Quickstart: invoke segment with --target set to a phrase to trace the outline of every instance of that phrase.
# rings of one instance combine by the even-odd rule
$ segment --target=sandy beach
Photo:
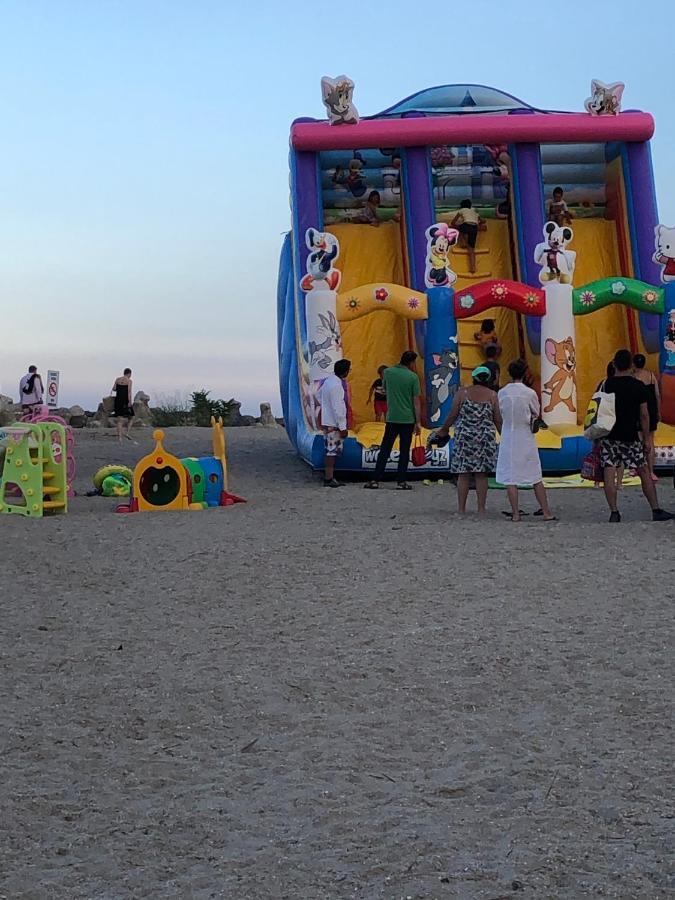
[[[411,494],[363,491],[358,483],[330,491],[296,457],[283,431],[257,427],[229,431],[233,490],[250,503],[201,513],[115,515],[113,499],[76,497],[68,515],[39,521],[2,517],[2,799],[0,897],[38,900],[89,898],[502,898],[673,897],[672,702],[672,591],[669,579],[675,524],[652,524],[638,488],[624,490],[621,526],[609,526],[601,491],[561,490],[550,493],[559,523],[505,521],[506,496],[494,491],[487,520],[457,517],[454,487],[418,484]],[[105,463],[133,463],[152,447],[149,428],[121,448],[107,434],[77,433],[78,492],[90,489],[92,472]],[[170,428],[165,445],[179,456],[209,453],[210,431]],[[662,505],[675,508],[672,484],[662,481]]]

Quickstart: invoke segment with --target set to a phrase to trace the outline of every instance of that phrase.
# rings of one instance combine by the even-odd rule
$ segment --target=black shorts
[[[478,225],[471,223],[463,223],[458,226],[458,231],[465,236],[469,247],[475,248],[477,239],[478,229]]]

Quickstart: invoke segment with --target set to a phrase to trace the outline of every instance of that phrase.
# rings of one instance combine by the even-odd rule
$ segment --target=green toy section
[[[10,514],[28,517],[41,517],[47,514],[58,514],[67,512],[67,501],[66,430],[64,426],[51,422],[39,423],[19,423],[0,430],[0,445],[5,450],[0,487],[0,514]]]

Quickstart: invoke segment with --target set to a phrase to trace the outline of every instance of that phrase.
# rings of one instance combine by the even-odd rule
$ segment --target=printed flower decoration
[[[593,291],[589,290],[584,290],[581,294],[579,299],[582,305],[588,307],[592,306],[596,300],[596,296]]]
[[[475,304],[475,298],[470,294],[465,294],[460,297],[460,306],[464,309],[471,309]]]
[[[625,284],[621,281],[617,281],[611,284],[611,291],[613,295],[621,296],[627,289]]]
[[[385,288],[379,288],[374,291],[374,296],[376,301],[380,302],[384,302],[388,299],[389,293]]]
[[[492,296],[497,300],[504,300],[508,294],[508,290],[506,286],[502,283],[498,283],[492,286],[491,291]]]
[[[419,308],[419,302],[418,298],[413,297],[409,297],[407,305],[411,310],[415,310]]]
[[[346,305],[349,310],[355,310],[359,308],[360,304],[359,300],[355,297],[351,297],[346,301]]]
[[[648,290],[644,292],[643,297],[646,304],[652,305],[656,303],[658,298],[656,291],[652,290]]]
[[[539,304],[539,297],[533,292],[529,292],[524,296],[524,301],[527,307],[532,308]]]

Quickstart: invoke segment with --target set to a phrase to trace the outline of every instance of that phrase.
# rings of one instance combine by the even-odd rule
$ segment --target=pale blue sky
[[[633,2],[566,2],[553,7],[517,0],[502,5],[478,0],[456,14],[452,4],[271,2],[239,3],[187,0],[0,0],[0,334],[0,391],[12,394],[28,362],[62,371],[62,401],[94,407],[126,364],[134,369],[136,386],[156,396],[207,386],[215,396],[238,396],[249,410],[268,398],[278,407],[275,338],[275,290],[279,247],[289,223],[287,154],[290,122],[299,115],[322,116],[320,77],[345,72],[356,81],[355,101],[362,114],[371,114],[426,86],[467,81],[489,84],[544,108],[581,109],[592,77],[625,81],[624,107],[651,110],[658,125],[653,147],[661,221],[675,226],[675,125],[672,65],[675,3],[661,0],[642,6]]]

